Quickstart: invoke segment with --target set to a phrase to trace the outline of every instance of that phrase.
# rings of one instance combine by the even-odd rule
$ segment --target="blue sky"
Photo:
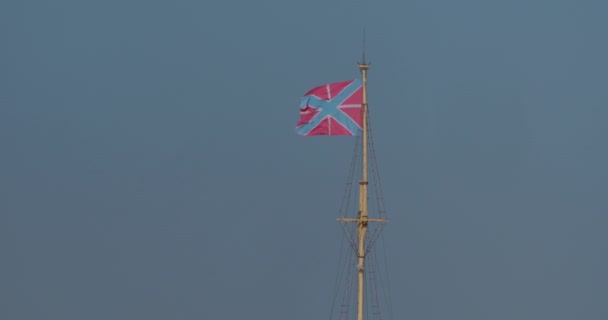
[[[0,318],[13,320],[48,319],[316,319],[328,316],[341,232],[335,221],[354,141],[349,138],[305,138],[294,133],[300,96],[315,85],[356,77],[361,48],[361,30],[366,26],[369,61],[369,99],[390,224],[385,230],[395,319],[504,319],[601,320],[608,318],[608,287],[606,167],[608,45],[605,40],[607,3],[600,1],[447,1],[183,1],[4,1],[0,5],[0,241]]]

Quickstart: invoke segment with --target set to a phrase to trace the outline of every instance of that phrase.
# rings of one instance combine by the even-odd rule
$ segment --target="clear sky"
[[[301,320],[326,319],[330,308],[340,235],[336,218],[354,140],[346,137],[299,137],[294,132],[300,96],[315,85],[357,77],[363,25],[366,20],[370,70],[369,99],[390,224],[385,229],[395,319],[529,320],[608,320],[608,192],[607,109],[608,57],[606,1],[523,0],[267,1],[2,0],[0,12],[0,320],[227,319]]]

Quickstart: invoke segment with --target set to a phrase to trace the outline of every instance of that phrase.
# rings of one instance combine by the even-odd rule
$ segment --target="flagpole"
[[[362,178],[359,182],[359,209],[357,218],[338,217],[338,221],[357,223],[358,245],[357,255],[358,257],[358,293],[357,316],[357,320],[363,320],[364,308],[364,287],[365,239],[369,222],[387,222],[386,218],[369,218],[368,211],[368,115],[367,92],[367,71],[371,65],[365,61],[365,51],[364,49],[362,58],[362,62],[357,64],[361,72],[362,82],[362,168]]]
[[[359,242],[358,253],[358,320],[363,320],[364,300],[364,271],[365,249],[365,240],[368,224],[368,207],[367,202],[368,180],[368,145],[367,141],[368,137],[367,123],[368,119],[367,90],[367,71],[370,66],[365,61],[365,54],[363,54],[363,60],[358,66],[361,72],[362,80],[362,167],[362,178],[358,185],[360,185],[359,214],[357,225]]]

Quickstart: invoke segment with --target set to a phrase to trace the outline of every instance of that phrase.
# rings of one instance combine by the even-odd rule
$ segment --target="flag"
[[[307,92],[302,99],[300,105],[300,120],[296,125],[296,132],[301,135],[307,136],[324,135],[336,136],[341,135],[351,136],[360,135],[362,131],[362,114],[361,110],[362,100],[362,80],[358,77],[357,79],[327,84],[316,87]]]

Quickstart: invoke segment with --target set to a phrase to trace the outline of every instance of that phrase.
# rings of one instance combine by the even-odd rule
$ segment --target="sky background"
[[[269,1],[2,0],[0,12],[0,320],[229,319],[301,320],[327,319],[331,304],[341,231],[336,221],[354,139],[346,137],[299,137],[294,132],[300,97],[315,85],[357,77],[363,26],[367,27],[368,58],[373,63],[369,75],[369,99],[389,221],[385,230],[394,319],[539,320],[608,319],[608,182],[607,119],[608,82],[607,1],[489,0],[360,1],[352,0]]]

